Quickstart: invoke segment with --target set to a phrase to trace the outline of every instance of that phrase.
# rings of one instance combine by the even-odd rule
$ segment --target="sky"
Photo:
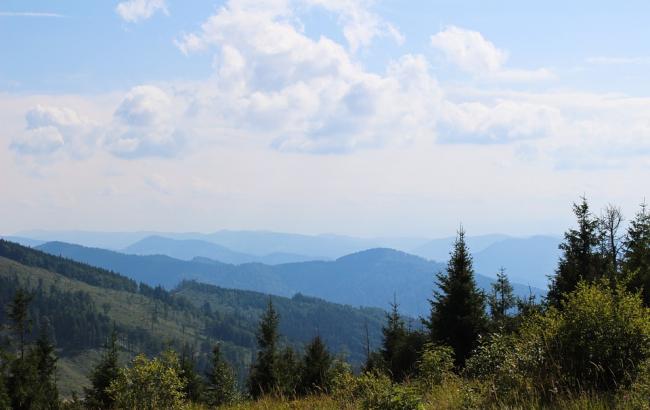
[[[0,10],[0,234],[39,229],[198,231],[207,232],[223,229],[266,230],[312,234],[331,233],[364,236],[409,236],[440,237],[453,234],[461,223],[470,235],[498,232],[519,235],[562,233],[572,222],[571,203],[585,194],[596,213],[610,202],[620,206],[629,220],[649,193],[650,159],[650,33],[648,1],[548,1],[544,2],[437,0],[421,1],[373,0],[195,0],[59,1],[2,0]]]

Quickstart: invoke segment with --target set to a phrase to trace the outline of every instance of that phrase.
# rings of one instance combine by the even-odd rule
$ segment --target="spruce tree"
[[[629,285],[631,289],[636,291],[641,290],[645,305],[650,307],[650,213],[644,201],[628,228],[627,233],[623,243],[623,260],[622,265],[624,273],[628,276],[630,281]]]
[[[332,364],[332,358],[320,336],[318,335],[306,346],[302,367],[302,371],[300,383],[301,391],[306,394],[311,393],[321,393],[327,391],[330,383],[329,380],[330,368]]]
[[[249,391],[253,397],[258,397],[264,394],[272,393],[277,389],[279,377],[278,372],[278,335],[279,316],[273,306],[272,300],[269,298],[267,310],[260,321],[257,339],[259,349],[258,349],[255,362],[253,364],[250,373],[248,383]]]
[[[298,393],[301,376],[301,362],[300,358],[291,346],[286,346],[279,355],[278,366],[278,389],[284,397],[293,397]]]
[[[184,382],[184,388],[185,398],[192,402],[199,402],[202,396],[204,387],[202,378],[199,375],[196,370],[196,359],[192,348],[186,344],[183,348],[180,359],[180,375]]]
[[[233,370],[223,358],[218,343],[213,347],[210,362],[210,366],[207,372],[207,384],[205,390],[205,400],[208,405],[216,407],[233,403],[237,398],[237,389],[235,376]]]
[[[547,297],[550,304],[557,307],[561,306],[561,301],[565,295],[575,290],[578,283],[582,281],[592,282],[601,278],[606,274],[606,258],[602,252],[603,239],[600,220],[593,215],[590,209],[586,198],[582,196],[580,204],[573,204],[573,210],[577,220],[577,229],[570,229],[564,234],[565,240],[559,247],[563,252],[555,275],[552,279]]]
[[[84,388],[85,398],[85,405],[90,409],[109,409],[113,407],[114,401],[112,397],[108,394],[107,389],[113,381],[117,379],[119,373],[117,339],[117,333],[114,328],[110,337],[104,347],[104,352],[100,361],[90,374],[91,388]]]
[[[9,305],[9,309],[8,316],[11,322],[10,327],[15,333],[18,339],[20,356],[20,360],[24,360],[25,347],[27,335],[31,328],[31,321],[29,318],[29,305],[32,299],[32,295],[22,288],[18,288],[12,300]]]
[[[57,359],[54,347],[49,338],[47,326],[44,327],[30,353],[30,361],[34,367],[36,374],[35,382],[33,389],[32,407],[42,409],[58,409],[59,405],[58,392],[55,375]]]
[[[485,299],[483,294],[476,286],[472,264],[472,258],[465,242],[465,231],[460,227],[445,273],[437,273],[437,284],[439,291],[434,291],[434,298],[430,301],[431,307],[430,318],[424,322],[428,328],[431,341],[436,344],[449,345],[455,352],[456,365],[462,367],[472,351],[476,346],[480,335],[484,332],[487,326],[487,320],[485,312]]]
[[[491,292],[488,296],[488,305],[490,309],[490,314],[492,322],[495,328],[500,328],[507,327],[509,317],[508,312],[516,306],[517,300],[513,293],[513,289],[503,267],[497,274],[497,280],[491,284]]]
[[[394,380],[401,380],[406,370],[403,365],[402,360],[401,353],[405,343],[407,335],[407,330],[404,322],[398,310],[398,305],[395,299],[391,305],[391,312],[386,314],[387,324],[381,328],[383,337],[381,352],[382,358]]]

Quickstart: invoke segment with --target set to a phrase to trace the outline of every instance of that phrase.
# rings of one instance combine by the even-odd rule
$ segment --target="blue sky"
[[[358,0],[182,1],[167,0],[87,1],[20,1],[0,2],[0,173],[3,195],[1,233],[36,228],[62,229],[165,230],[268,229],[307,233],[442,236],[452,233],[462,220],[470,233],[502,232],[520,234],[561,232],[571,221],[570,202],[583,193],[592,198],[596,210],[610,201],[622,205],[630,217],[646,195],[650,161],[650,50],[647,2],[602,2],[438,1],[416,2]]]

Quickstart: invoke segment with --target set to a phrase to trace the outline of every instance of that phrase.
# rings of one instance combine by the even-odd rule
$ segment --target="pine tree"
[[[118,377],[119,373],[117,341],[117,332],[113,328],[110,338],[105,345],[104,353],[100,361],[90,374],[91,388],[84,388],[85,398],[85,405],[90,409],[109,409],[113,407],[114,401],[112,397],[108,394],[107,389],[114,380]]]
[[[387,323],[382,329],[383,340],[382,341],[381,355],[393,379],[397,380],[401,380],[406,370],[403,366],[401,358],[401,352],[403,348],[407,334],[407,330],[404,322],[398,310],[398,305],[395,299],[391,305],[391,312],[386,314]]]
[[[513,289],[503,267],[497,274],[497,280],[491,284],[491,292],[488,297],[488,304],[490,311],[491,319],[496,328],[506,327],[509,318],[508,313],[511,309],[515,307],[517,302],[516,298],[513,293]]]
[[[24,359],[26,340],[27,334],[31,328],[31,321],[29,318],[29,305],[32,300],[32,295],[20,287],[16,292],[12,301],[9,305],[9,311],[8,315],[11,322],[10,327],[16,334],[19,342],[20,360]]]
[[[623,245],[624,250],[622,268],[626,275],[629,275],[630,281],[629,285],[631,289],[637,291],[642,289],[643,300],[646,306],[650,306],[650,213],[644,201],[628,229]]]
[[[606,257],[602,253],[603,238],[599,219],[592,215],[586,198],[582,196],[580,204],[573,204],[573,210],[577,220],[577,229],[569,229],[565,234],[565,242],[559,245],[563,253],[560,260],[556,273],[551,282],[547,298],[551,305],[560,307],[560,303],[564,296],[575,289],[580,281],[592,282],[601,278],[607,273]]]
[[[305,353],[303,360],[300,384],[300,389],[304,394],[313,393],[326,392],[330,384],[329,378],[330,368],[332,364],[332,358],[320,336],[318,335],[306,346]]]
[[[205,401],[211,406],[217,407],[219,406],[233,403],[237,398],[237,389],[235,376],[232,369],[222,357],[219,345],[217,344],[213,346],[210,362],[210,367],[207,373],[207,384],[205,390]]]
[[[42,409],[58,409],[59,405],[58,392],[55,377],[57,359],[54,349],[54,345],[52,344],[48,335],[48,329],[45,325],[30,353],[30,361],[36,372],[36,382],[33,389],[32,407]]]
[[[11,402],[7,388],[5,377],[6,371],[6,364],[9,360],[7,355],[0,345],[0,409],[7,409],[11,408]]]
[[[184,381],[184,388],[185,398],[193,402],[198,402],[202,396],[204,387],[202,378],[199,375],[196,370],[196,362],[194,353],[190,347],[186,344],[183,348],[180,359],[180,375]]]
[[[274,392],[278,386],[278,335],[279,316],[275,310],[271,299],[269,299],[267,310],[260,320],[259,329],[257,339],[259,349],[256,356],[256,360],[251,369],[248,382],[249,391],[253,397],[258,397],[262,395]]]
[[[284,397],[294,397],[298,392],[301,375],[301,363],[300,358],[290,346],[286,346],[279,355],[278,366],[278,388]]]
[[[477,287],[475,282],[471,256],[465,242],[465,231],[461,228],[458,233],[445,273],[437,273],[437,280],[439,291],[434,292],[434,298],[430,300],[431,306],[430,318],[424,323],[428,326],[431,341],[436,344],[448,345],[454,350],[457,366],[461,367],[477,344],[479,337],[485,330],[487,326],[487,320],[485,312],[485,299],[483,294]]]

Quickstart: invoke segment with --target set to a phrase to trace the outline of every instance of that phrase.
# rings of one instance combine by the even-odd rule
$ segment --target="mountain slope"
[[[242,376],[250,363],[258,321],[268,302],[269,296],[261,293],[219,288],[195,283],[184,283],[172,292],[143,285],[138,286],[130,279],[114,273],[4,241],[0,241],[0,305],[5,306],[19,287],[28,288],[35,296],[31,311],[35,329],[48,322],[60,353],[60,380],[70,380],[72,385],[64,386],[67,392],[73,387],[78,391],[98,355],[98,350],[114,324],[118,328],[124,358],[139,352],[154,354],[170,345],[180,350],[187,344],[200,355],[200,364],[204,364],[211,345],[221,340],[226,355]],[[384,310],[369,308],[361,309],[340,305],[309,297],[297,296],[291,299],[274,296],[273,301],[281,316],[280,327],[287,343],[300,349],[318,331],[334,352],[347,353],[350,360],[358,366],[365,358],[363,338],[367,324],[372,345],[378,345],[385,316]],[[0,326],[7,323],[6,311],[0,310]]]
[[[345,256],[334,261],[319,261],[285,264],[272,266],[256,263],[235,266],[214,261],[209,263],[204,260],[182,261],[163,256],[137,256],[61,243],[49,243],[38,247],[42,250],[119,272],[136,280],[155,285],[159,284],[171,288],[183,279],[193,279],[203,282],[229,288],[251,290],[285,296],[290,296],[299,293],[322,298],[333,302],[353,305],[387,308],[395,296],[406,314],[413,316],[425,315],[429,308],[428,300],[432,295],[435,273],[445,269],[444,265],[392,249],[377,248]],[[484,289],[489,289],[492,279],[477,274],[477,284]],[[528,286],[514,284],[515,292],[520,295],[528,295]]]

